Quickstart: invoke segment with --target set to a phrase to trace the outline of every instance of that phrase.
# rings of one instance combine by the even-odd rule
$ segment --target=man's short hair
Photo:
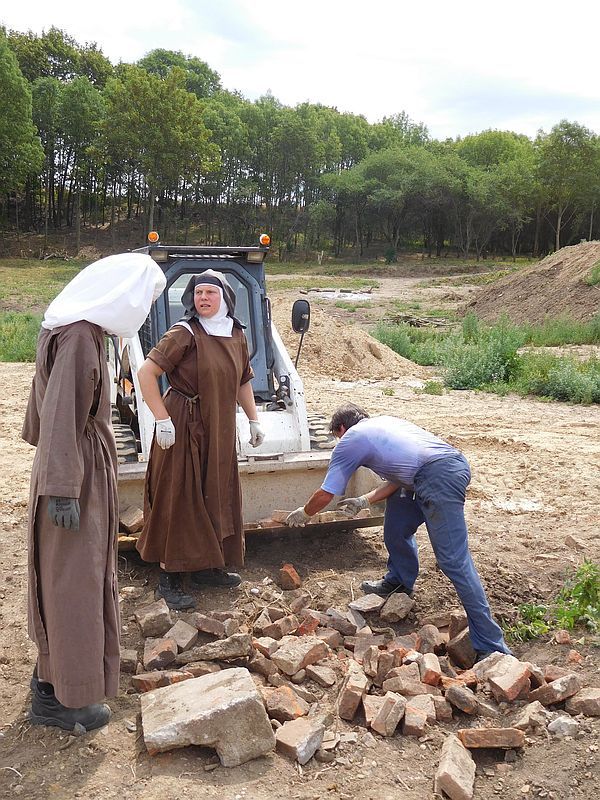
[[[330,432],[335,433],[343,426],[346,430],[355,425],[363,419],[369,418],[368,412],[364,409],[352,403],[346,403],[335,410],[331,418],[329,428]]]

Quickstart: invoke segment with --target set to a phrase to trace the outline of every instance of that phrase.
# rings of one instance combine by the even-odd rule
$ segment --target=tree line
[[[269,93],[254,102],[222,87],[219,75],[200,59],[157,48],[135,63],[112,65],[95,44],[80,45],[63,31],[53,28],[41,35],[0,29],[0,223],[5,231],[74,232],[78,250],[82,228],[109,225],[116,247],[120,222],[136,221],[149,230],[159,224],[163,241],[225,244],[254,242],[258,231],[267,230],[280,245],[280,254],[310,254],[320,250],[360,257],[381,252],[392,262],[401,247],[418,247],[438,256],[451,247],[463,257],[523,253],[536,256],[599,233],[595,210],[600,200],[600,138],[578,122],[561,120],[547,133],[541,130],[534,139],[513,132],[492,130],[444,141],[432,139],[425,124],[413,122],[404,111],[371,124],[363,116],[312,103],[285,106]]]

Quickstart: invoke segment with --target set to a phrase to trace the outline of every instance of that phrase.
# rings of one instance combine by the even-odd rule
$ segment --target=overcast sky
[[[600,82],[598,78],[598,47],[600,4],[597,0],[510,0],[423,0],[409,3],[405,0],[163,0],[104,0],[94,4],[79,0],[13,0],[9,11],[7,0],[0,11],[0,23],[8,28],[39,33],[53,25],[65,31],[79,43],[94,42],[113,63],[134,61],[158,46],[201,58],[220,74],[224,86],[252,100],[269,91],[287,106],[308,100],[366,116],[370,123],[403,110],[416,122],[424,122],[434,138],[453,137],[492,128],[511,130],[533,136],[541,128],[547,131],[563,118],[579,122],[600,134]]]

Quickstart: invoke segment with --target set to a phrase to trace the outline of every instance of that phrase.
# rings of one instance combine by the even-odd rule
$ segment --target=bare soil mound
[[[600,311],[600,287],[588,285],[585,280],[594,265],[600,261],[600,241],[593,241],[562,248],[536,264],[521,271],[518,275],[505,277],[484,289],[465,308],[473,311],[482,319],[492,322],[505,312],[515,323],[531,322],[540,324],[546,318],[568,317],[576,320],[587,321]]]
[[[303,373],[344,380],[397,378],[401,377],[426,378],[428,373],[423,368],[398,354],[372,337],[358,326],[346,324],[331,317],[324,311],[313,306],[311,310],[311,321],[309,331],[304,337],[299,364]],[[291,357],[295,359],[300,337],[291,329],[291,304],[280,298],[272,298],[272,313],[275,324]]]

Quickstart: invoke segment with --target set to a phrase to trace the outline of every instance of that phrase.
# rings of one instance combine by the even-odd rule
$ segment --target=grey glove
[[[78,499],[72,498],[50,496],[48,502],[48,513],[52,522],[56,526],[75,531],[79,531],[80,519],[80,507]]]
[[[286,525],[293,527],[304,527],[311,518],[311,516],[306,513],[303,507],[299,507],[288,515],[286,519]]]
[[[370,503],[366,495],[352,498],[345,498],[337,503],[337,508],[345,514],[349,518],[355,517],[362,509],[369,508]]]
[[[164,420],[156,420],[155,431],[155,436],[157,444],[163,449],[168,449],[174,445],[175,441],[175,428],[170,417],[169,417]]]
[[[263,442],[265,438],[265,434],[263,428],[257,420],[249,420],[250,434],[250,438],[249,443],[254,447],[259,447]]]

